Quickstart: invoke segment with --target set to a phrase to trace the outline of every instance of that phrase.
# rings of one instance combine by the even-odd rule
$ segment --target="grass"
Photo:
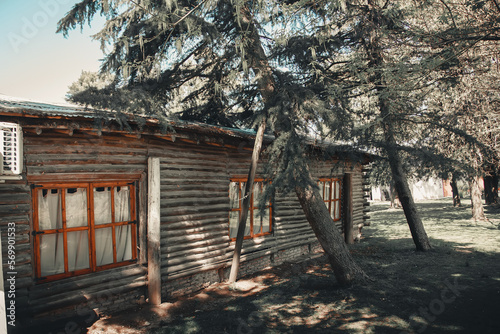
[[[500,244],[499,213],[492,209],[486,213],[491,222],[475,222],[470,220],[470,203],[464,200],[464,207],[454,209],[449,198],[417,203],[433,249],[425,253],[416,252],[402,210],[390,209],[388,203],[372,203],[371,225],[364,228],[361,242],[349,247],[356,260],[370,277],[369,283],[341,289],[336,284],[329,264],[322,258],[298,264],[288,264],[241,279],[233,289],[224,284],[212,286],[197,295],[153,308],[145,308],[134,313],[126,313],[98,321],[89,330],[93,333],[312,333],[500,333]]]

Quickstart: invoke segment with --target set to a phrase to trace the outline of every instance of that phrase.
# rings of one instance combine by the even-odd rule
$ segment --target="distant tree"
[[[500,77],[498,51],[500,39],[500,8],[497,1],[473,1],[459,2],[443,1],[446,5],[446,12],[442,16],[451,23],[449,29],[443,29],[433,36],[433,44],[437,47],[445,46],[457,50],[453,65],[448,70],[452,79],[448,85],[439,84],[430,96],[427,105],[436,117],[448,121],[449,127],[455,130],[441,133],[435,137],[434,145],[449,157],[461,161],[462,167],[456,166],[456,170],[468,176],[470,188],[473,220],[485,220],[481,197],[479,178],[485,174],[485,186],[490,172],[493,180],[494,175],[491,171],[499,170],[500,154],[497,143],[500,136],[500,130],[498,126]],[[486,193],[495,188],[492,184],[484,189]],[[487,201],[493,200],[493,193],[485,196]]]

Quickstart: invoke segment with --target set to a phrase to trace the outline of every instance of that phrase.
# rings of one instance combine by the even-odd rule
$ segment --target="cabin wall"
[[[92,132],[46,130],[24,127],[24,180],[0,182],[0,225],[4,273],[8,273],[8,226],[15,224],[16,270],[16,301],[18,310],[28,310],[23,314],[17,313],[25,325],[35,324],[41,321],[51,322],[76,313],[87,321],[94,321],[98,318],[94,313],[108,313],[132,307],[147,299],[147,225],[145,212],[147,212],[147,157],[160,157],[160,171],[161,247],[160,251],[161,293],[163,301],[194,292],[214,283],[228,279],[234,244],[229,237],[229,184],[232,177],[246,177],[251,157],[251,148],[214,141],[210,145],[184,139],[159,139],[154,137]],[[138,181],[138,261],[134,264],[46,283],[35,283],[33,259],[31,184],[44,182],[105,181],[115,179],[132,178]],[[273,232],[269,235],[244,240],[241,259],[240,276],[251,274],[268,267],[296,260],[322,251],[294,193],[277,192],[272,208]],[[353,223],[364,223],[366,218],[363,213],[366,203],[361,165],[353,166],[317,160],[310,165],[313,177],[343,177],[344,173],[353,173]],[[343,225],[341,220],[337,225],[342,231]],[[5,286],[10,287],[6,275]],[[262,163],[257,174],[262,174]]]
[[[18,327],[40,326],[41,323],[49,323],[75,314],[86,319],[90,324],[98,318],[94,312],[110,312],[129,307],[144,299],[147,282],[146,269],[139,263],[44,283],[35,282],[32,239],[31,205],[32,201],[30,184],[45,182],[70,182],[90,180],[108,181],[116,176],[138,178],[146,170],[147,145],[136,138],[131,139],[116,136],[81,133],[76,131],[72,134],[47,131],[37,134],[34,130],[24,129],[24,181],[7,181],[0,185],[0,226],[2,233],[2,245],[7,246],[9,241],[6,236],[8,225],[15,222],[16,232],[16,276],[16,322]],[[9,268],[3,255],[4,273],[9,273]],[[7,254],[4,246],[3,254]]]
[[[195,292],[211,284],[224,281],[228,279],[235,243],[228,238],[229,190],[230,179],[234,177],[246,177],[251,159],[251,150],[227,148],[223,150],[198,146],[191,148],[184,147],[156,153],[162,154],[161,167],[162,189],[162,292],[163,300],[169,300],[178,296]],[[244,240],[239,273],[239,277],[251,274],[268,267],[292,261],[301,257],[323,252],[305,216],[295,193],[282,193],[278,192],[272,205],[273,227],[273,234]],[[363,222],[363,209],[365,200],[362,186],[363,178],[360,165],[355,166],[318,160],[313,163],[312,174],[314,178],[343,178],[345,171],[353,174],[353,219],[355,223]],[[263,164],[259,163],[257,177],[263,173]],[[342,233],[343,221],[335,222]],[[182,158],[182,162],[176,161],[179,154]]]

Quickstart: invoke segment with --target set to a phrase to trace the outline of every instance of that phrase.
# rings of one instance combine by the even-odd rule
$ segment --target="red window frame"
[[[341,201],[340,203],[342,193],[341,182],[341,178],[320,178],[318,182],[318,186],[320,187],[320,193],[329,211],[333,221],[341,221]],[[329,184],[329,192],[328,196],[325,196],[326,188],[324,185]],[[334,196],[337,192],[336,189],[338,189],[338,196]],[[319,186],[322,182],[324,187]]]
[[[116,182],[86,182],[64,183],[52,183],[46,182],[32,186],[33,218],[34,253],[35,275],[38,282],[46,282],[89,273],[131,264],[137,261],[136,192],[135,182],[131,181],[118,181]],[[43,235],[59,234],[63,236],[64,272],[48,276],[43,277],[41,273],[41,257],[40,240]],[[39,224],[39,213],[38,192],[46,190],[49,191],[55,190],[60,191],[60,202],[61,208],[62,228],[56,229],[48,229],[41,231]],[[78,270],[70,271],[68,267],[68,232],[88,231],[89,268]],[[73,227],[67,227],[66,206],[65,198],[67,189],[75,189],[79,189],[85,188],[87,199],[87,226]],[[102,224],[96,226],[94,214],[94,189],[103,188],[111,188],[111,214],[112,220],[110,223]],[[102,228],[111,228],[113,247],[113,262],[109,264],[98,266],[96,263],[96,244],[95,231]],[[115,222],[115,202],[114,189],[118,187],[129,187],[130,201],[130,221]],[[117,260],[116,237],[115,231],[118,226],[131,225],[131,259],[119,262]]]
[[[259,206],[255,206],[254,199],[254,193],[252,190],[247,221],[248,219],[250,223],[250,235],[245,236],[244,239],[250,239],[261,236],[265,235],[269,235],[273,232],[272,223],[272,206],[270,200],[266,205],[266,209],[269,209],[269,231],[264,233],[262,225],[259,233],[254,233],[254,212],[260,210]],[[231,225],[230,221],[231,217],[231,212],[239,212],[238,218],[240,217],[242,209],[242,184],[247,182],[247,178],[232,178],[229,183],[238,183],[238,208],[230,208],[229,217],[229,227],[228,232],[229,236],[231,236]],[[257,185],[261,187],[265,182],[265,180],[261,178],[255,178],[254,181],[254,187]],[[230,237],[232,240],[236,240],[236,237]]]

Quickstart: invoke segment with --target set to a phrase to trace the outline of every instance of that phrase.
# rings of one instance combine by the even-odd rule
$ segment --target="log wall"
[[[143,141],[115,136],[73,132],[72,137],[66,133],[44,131],[39,134],[29,129],[24,129],[24,181],[7,181],[0,185],[0,228],[2,232],[2,244],[7,246],[6,230],[8,222],[16,224],[16,326],[25,328],[63,319],[78,310],[81,316],[87,314],[86,318],[94,322],[98,316],[90,317],[95,308],[99,312],[108,312],[131,306],[144,295],[147,282],[147,274],[145,268],[139,263],[85,275],[77,276],[48,283],[37,284],[34,279],[33,254],[31,230],[31,183],[50,182],[70,182],[94,180],[107,181],[114,178],[131,178],[138,181],[146,168],[147,146]],[[3,257],[4,272],[8,271],[6,258]],[[142,210],[138,210],[139,217]]]
[[[206,285],[223,280],[227,277],[235,242],[229,239],[229,182],[232,177],[247,175],[252,151],[234,140],[231,146],[223,141],[213,141],[209,144],[184,139],[130,136],[76,130],[71,132],[44,129],[41,133],[36,128],[24,127],[24,180],[0,182],[0,228],[4,255],[6,254],[8,223],[16,223],[16,301],[21,309],[28,310],[25,315],[28,323],[37,319],[52,321],[77,310],[97,310],[105,313],[132,306],[147,295],[146,215],[147,191],[147,157],[160,158],[160,257],[161,289],[163,301],[172,296],[195,291]],[[47,182],[104,181],[130,178],[139,180],[138,209],[138,263],[90,274],[73,277],[54,282],[37,284],[33,275],[31,229],[31,183]],[[318,244],[294,193],[277,193],[273,205],[273,234],[243,241],[242,258],[242,275],[318,251]],[[366,206],[361,166],[349,167],[327,161],[312,162],[312,177],[342,177],[345,172],[353,173],[353,224],[366,222],[363,211]],[[4,256],[4,272],[8,272],[6,260]],[[338,222],[339,230],[343,222]]]

